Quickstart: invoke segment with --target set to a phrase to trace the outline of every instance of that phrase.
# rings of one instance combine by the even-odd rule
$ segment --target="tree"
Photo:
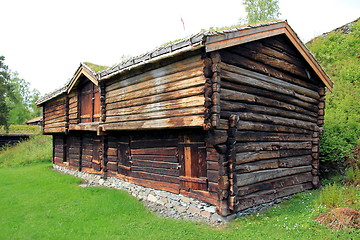
[[[10,84],[12,85],[13,95],[14,96],[12,99],[8,98],[7,103],[8,107],[10,107],[9,116],[9,124],[24,124],[25,121],[40,115],[39,109],[36,108],[35,103],[39,96],[40,95],[38,90],[30,90],[30,84],[25,80],[18,77],[18,73],[16,72],[11,74]]]
[[[252,24],[274,20],[278,18],[280,14],[279,9],[279,1],[277,0],[243,0],[243,4],[245,5],[245,9],[247,13],[246,19],[248,24]]]
[[[39,97],[40,94],[38,90],[30,90],[30,84],[23,79],[19,78],[17,72],[12,72],[4,62],[5,58],[4,56],[0,56],[0,126],[4,126],[6,132],[8,132],[8,128],[10,124],[24,124],[25,121],[29,119],[40,115],[40,109],[36,108],[35,102]]]
[[[0,56],[0,125],[3,125],[6,131],[8,131],[8,123],[9,113],[10,109],[6,102],[6,99],[13,96],[12,94],[8,94],[12,92],[10,81],[10,72],[7,65],[4,64],[5,57],[4,56]]]

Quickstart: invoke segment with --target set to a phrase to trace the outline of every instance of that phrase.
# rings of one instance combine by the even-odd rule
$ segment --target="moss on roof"
[[[82,63],[86,65],[95,72],[99,72],[109,68],[108,66],[104,66],[95,64],[88,62],[86,62]]]

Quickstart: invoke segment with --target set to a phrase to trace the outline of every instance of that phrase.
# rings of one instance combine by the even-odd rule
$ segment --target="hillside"
[[[359,19],[320,36],[310,41],[307,45],[334,82],[334,87],[333,91],[327,93],[326,102],[325,123],[324,127],[325,133],[321,140],[321,160],[327,162],[345,162],[350,159],[356,159],[355,150],[360,144],[359,136],[360,138],[360,23]]]

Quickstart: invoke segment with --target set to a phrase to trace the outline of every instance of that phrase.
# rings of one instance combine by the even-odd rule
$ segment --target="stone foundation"
[[[76,171],[65,168],[54,164],[53,167],[56,171],[74,176],[84,180],[84,184],[80,184],[81,187],[101,186],[125,190],[127,192],[141,201],[151,210],[161,216],[177,219],[182,219],[207,223],[211,225],[218,225],[222,223],[227,222],[236,218],[248,215],[257,212],[262,211],[279,202],[283,199],[287,199],[288,197],[277,199],[273,202],[268,203],[253,207],[237,213],[224,217],[217,214],[215,206],[199,200],[187,197],[182,195],[154,189],[141,186],[131,183],[112,177],[108,177],[107,179],[103,179],[100,175]]]
[[[57,165],[53,165],[53,168],[57,171],[67,174],[72,175],[85,180],[85,184],[80,185],[84,187],[95,186],[101,186],[125,190],[126,191],[144,203],[151,210],[162,216],[177,219],[182,219],[200,222],[205,222],[212,225],[217,225],[223,222],[226,222],[228,218],[225,218],[217,214],[215,206],[202,201],[187,197],[182,195],[154,189],[141,186],[112,177],[108,177],[107,179],[102,179],[100,175],[71,170]]]

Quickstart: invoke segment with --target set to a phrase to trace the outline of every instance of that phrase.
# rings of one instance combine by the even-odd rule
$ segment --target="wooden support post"
[[[105,122],[106,120],[106,90],[104,82],[100,81],[99,83],[100,91],[100,120],[101,122]]]
[[[107,177],[107,151],[108,145],[107,140],[107,136],[103,134],[101,137],[101,143],[99,151],[99,156],[102,168],[101,169],[101,174],[102,178],[106,179]]]
[[[228,151],[228,155],[227,153],[228,158],[229,178],[229,198],[228,198],[229,207],[231,210],[235,210],[235,201],[229,201],[231,199],[235,199],[238,191],[237,185],[237,181],[235,172],[236,164],[236,140],[237,124],[239,120],[239,116],[237,115],[231,115],[229,119],[228,140],[227,139]]]
[[[66,136],[69,132],[69,96],[70,95],[66,94],[65,101],[65,134]]]
[[[220,76],[221,69],[220,65],[221,61],[221,57],[219,52],[213,52],[211,53],[212,65],[212,79],[211,77],[212,85],[212,91],[213,93],[211,98],[212,104],[212,105],[211,126],[215,128],[219,127],[220,125],[220,94],[221,74]]]
[[[212,61],[210,57],[206,54],[203,59],[204,66],[203,71],[206,78],[206,80],[204,92],[205,101],[204,106],[206,108],[203,127],[204,130],[209,130],[211,127],[211,109],[213,105],[212,102],[212,97],[213,93],[212,86],[213,84],[211,79],[213,75],[212,68]]]
[[[79,145],[79,151],[78,149],[79,153],[78,166],[78,171],[81,171],[82,169],[82,155],[83,155],[82,153],[83,149],[82,151],[83,147],[82,148],[83,137],[81,136],[78,137]],[[70,158],[68,161],[70,165]]]

